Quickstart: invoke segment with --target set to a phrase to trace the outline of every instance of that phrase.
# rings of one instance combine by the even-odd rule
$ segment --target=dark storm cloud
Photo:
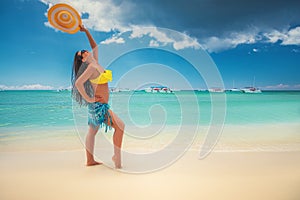
[[[123,20],[133,24],[142,25],[147,24],[186,32],[192,36],[199,38],[213,36],[222,37],[227,34],[233,32],[245,32],[255,28],[262,32],[273,29],[280,30],[300,25],[300,0],[281,0],[277,1],[247,0],[169,0],[149,0],[145,1],[141,0],[125,0],[133,3],[133,10],[125,15]],[[120,5],[122,1],[118,0],[118,4]]]

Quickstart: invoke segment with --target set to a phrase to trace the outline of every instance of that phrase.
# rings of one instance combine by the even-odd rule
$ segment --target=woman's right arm
[[[80,30],[81,32],[85,32],[88,39],[91,47],[92,49],[94,59],[98,62],[98,47],[94,39],[90,33],[88,29],[87,29],[82,25],[78,25],[80,26]]]

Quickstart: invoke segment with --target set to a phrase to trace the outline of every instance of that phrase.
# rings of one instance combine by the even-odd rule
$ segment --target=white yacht
[[[235,83],[233,79],[233,87],[227,91],[234,92],[241,92],[241,90],[235,87]]]
[[[229,89],[228,91],[233,92],[241,92],[241,90],[237,88],[231,88],[233,89]]]
[[[148,93],[172,93],[173,91],[169,88],[165,86],[153,86],[146,88],[144,91]]]
[[[220,88],[211,88],[207,90],[210,92],[217,93],[221,93],[225,91],[224,89]]]
[[[240,90],[244,93],[261,93],[263,92],[259,89],[255,87],[255,78],[254,76],[253,82],[253,86],[251,87],[246,87]]]
[[[244,93],[261,93],[263,92],[259,89],[254,87],[246,87],[240,90]]]

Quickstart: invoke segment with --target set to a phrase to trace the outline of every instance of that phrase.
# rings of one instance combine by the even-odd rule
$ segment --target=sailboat
[[[259,89],[255,87],[255,78],[254,76],[253,85],[252,87],[246,87],[240,90],[244,93],[261,93],[263,92]]]
[[[234,80],[233,81],[233,87],[230,89],[228,90],[231,92],[241,92],[241,90],[235,87]]]

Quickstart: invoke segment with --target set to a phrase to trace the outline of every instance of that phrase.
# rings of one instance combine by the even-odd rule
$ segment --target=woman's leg
[[[86,152],[87,162],[87,166],[90,166],[102,164],[103,163],[96,162],[94,159],[94,151],[95,137],[98,131],[99,127],[94,128],[94,127],[90,125],[88,133],[86,137]]]
[[[112,126],[114,128],[113,142],[114,144],[114,155],[112,158],[115,164],[116,169],[117,168],[121,168],[121,150],[122,142],[124,131],[125,126],[124,122],[112,111],[110,109],[109,112],[112,118],[112,125],[111,125],[109,121],[108,125]]]

